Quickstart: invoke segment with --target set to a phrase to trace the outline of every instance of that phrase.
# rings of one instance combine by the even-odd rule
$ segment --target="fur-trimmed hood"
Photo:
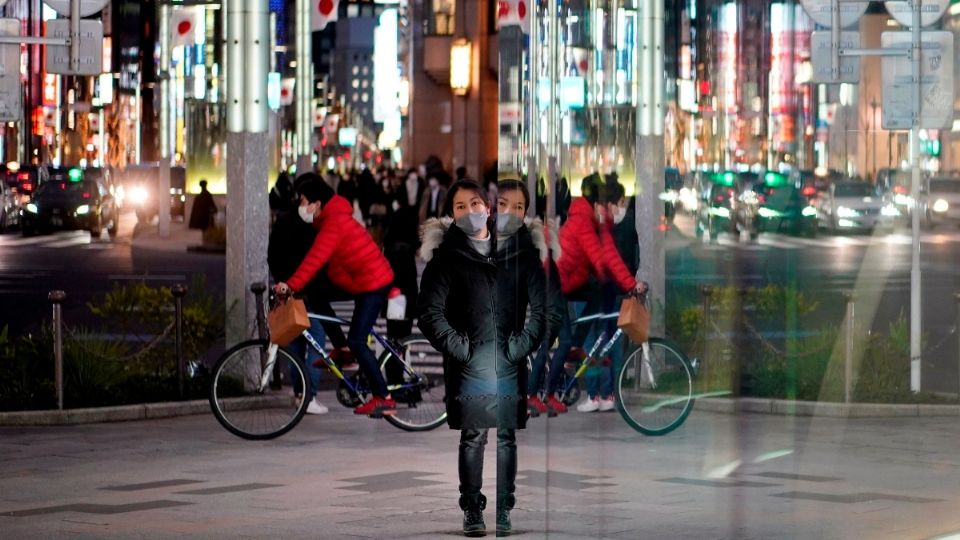
[[[423,261],[428,262],[433,258],[435,251],[442,243],[445,235],[455,221],[449,217],[432,218],[424,222],[420,231],[421,246],[418,255]],[[539,218],[527,218],[523,221],[530,234],[533,245],[537,248],[542,262],[546,261],[549,254],[547,243],[547,228]],[[560,257],[560,247],[556,227],[550,227],[552,234],[550,234],[550,247],[553,251],[554,261]]]

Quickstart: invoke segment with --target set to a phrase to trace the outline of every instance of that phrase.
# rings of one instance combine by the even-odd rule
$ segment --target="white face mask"
[[[482,231],[486,225],[489,214],[485,212],[473,213],[473,212],[466,214],[455,220],[455,224],[466,234],[471,237],[477,236]]]
[[[311,205],[304,206],[298,206],[298,212],[300,217],[305,223],[312,224],[314,220],[314,213],[311,209]]]
[[[620,207],[618,206],[613,214],[613,218],[614,224],[620,224],[625,218],[628,210],[624,207]]]

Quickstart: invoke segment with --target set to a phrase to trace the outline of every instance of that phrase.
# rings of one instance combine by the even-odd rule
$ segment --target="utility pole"
[[[227,343],[235,343],[250,337],[256,313],[255,305],[247,291],[251,283],[268,280],[266,255],[269,224],[268,187],[269,143],[268,126],[267,83],[269,64],[269,9],[267,0],[237,0],[225,2],[226,38],[227,155],[227,233],[226,266]]]
[[[313,170],[313,125],[312,102],[314,90],[314,84],[312,54],[312,33],[310,4],[309,0],[296,0],[296,80],[295,87],[297,176]]]
[[[663,104],[664,80],[664,5],[662,0],[642,0],[640,15],[640,30],[637,34],[639,56],[640,96],[637,125],[636,174],[636,224],[639,244],[643,249],[637,278],[649,282],[652,291],[651,300],[654,308],[650,331],[655,335],[662,334],[665,327],[664,311],[660,307],[665,305],[665,278],[664,233],[660,228],[660,217],[665,209],[659,196],[664,190],[664,108]]]

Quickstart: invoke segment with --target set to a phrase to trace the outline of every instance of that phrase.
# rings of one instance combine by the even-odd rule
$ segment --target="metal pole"
[[[80,0],[71,0],[70,33],[70,60],[71,70],[75,73],[79,71],[80,65],[80,41],[79,37],[80,33]]]
[[[296,132],[297,138],[296,159],[298,175],[312,170],[312,103],[313,91],[312,66],[312,37],[310,17],[310,3],[306,0],[296,0],[296,25],[297,29],[296,44],[297,50],[296,85],[295,90],[296,102]]]
[[[160,13],[159,24],[160,56],[160,124],[159,128],[160,136],[159,176],[157,189],[158,205],[158,233],[161,238],[169,238],[170,216],[169,192],[170,188],[170,159],[172,152],[170,145],[170,128],[172,124],[170,66],[171,59],[170,52],[170,26],[171,6],[163,2],[159,7]]]
[[[911,132],[911,148],[912,178],[911,197],[913,202],[912,211],[912,252],[911,275],[911,323],[910,327],[911,371],[910,383],[912,392],[919,392],[921,388],[921,284],[920,261],[920,223],[919,200],[921,179],[919,130],[922,105],[921,78],[921,0],[913,0],[912,53],[912,64],[914,87],[914,98],[915,110]]]
[[[187,288],[181,284],[176,284],[171,290],[175,303],[176,349],[177,373],[179,398],[184,399],[184,368],[183,341],[183,299],[187,292]]]
[[[855,331],[855,297],[852,291],[843,292],[846,303],[845,340],[844,365],[844,402],[849,404],[852,400],[853,384],[853,377],[854,373],[853,366],[854,345]]]
[[[701,286],[703,316],[702,347],[703,354],[702,359],[703,378],[706,382],[708,390],[711,382],[709,378],[708,369],[712,362],[707,361],[706,352],[709,348],[708,341],[712,324],[711,313],[711,302],[714,289],[710,286]]]
[[[256,320],[258,335],[259,339],[267,339],[267,330],[263,296],[266,290],[266,285],[262,282],[256,282],[251,285],[250,290],[255,296],[255,302]]]
[[[63,410],[64,395],[63,390],[63,337],[62,304],[65,300],[66,296],[65,292],[60,290],[55,290],[48,293],[48,300],[53,304],[52,308],[54,343],[55,379],[55,385],[58,410]]]

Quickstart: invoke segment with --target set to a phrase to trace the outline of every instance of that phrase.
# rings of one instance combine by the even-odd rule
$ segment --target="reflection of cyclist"
[[[603,294],[603,284],[611,280],[622,292],[636,288],[636,281],[624,264],[617,250],[609,229],[605,224],[612,220],[607,216],[603,186],[598,175],[594,174],[584,178],[581,187],[582,197],[575,198],[571,205],[567,222],[561,227],[559,235],[561,253],[557,263],[562,293],[570,308],[562,311],[563,320],[560,324],[557,349],[552,357],[546,388],[546,405],[555,412],[562,413],[567,412],[567,408],[556,396],[564,363],[570,354],[577,360],[581,360],[586,356],[581,347],[594,325],[590,324],[581,324],[571,330],[571,321],[577,317],[583,317],[613,310],[614,297]],[[546,362],[550,343],[545,343],[534,362],[535,371]]]
[[[355,306],[347,339],[347,344],[356,357],[373,390],[373,397],[355,409],[354,413],[377,417],[396,413],[396,402],[388,395],[386,383],[378,367],[375,356],[366,343],[377,317],[384,305],[387,292],[394,277],[392,269],[365,228],[353,218],[353,207],[346,199],[335,195],[332,188],[323,181],[308,182],[300,187],[301,203],[298,211],[304,220],[312,223],[317,232],[313,245],[302,263],[287,283],[277,283],[277,291],[283,293],[290,289],[296,292],[303,291],[324,267],[331,286],[341,290],[330,293],[331,298],[341,293],[353,298]]]

